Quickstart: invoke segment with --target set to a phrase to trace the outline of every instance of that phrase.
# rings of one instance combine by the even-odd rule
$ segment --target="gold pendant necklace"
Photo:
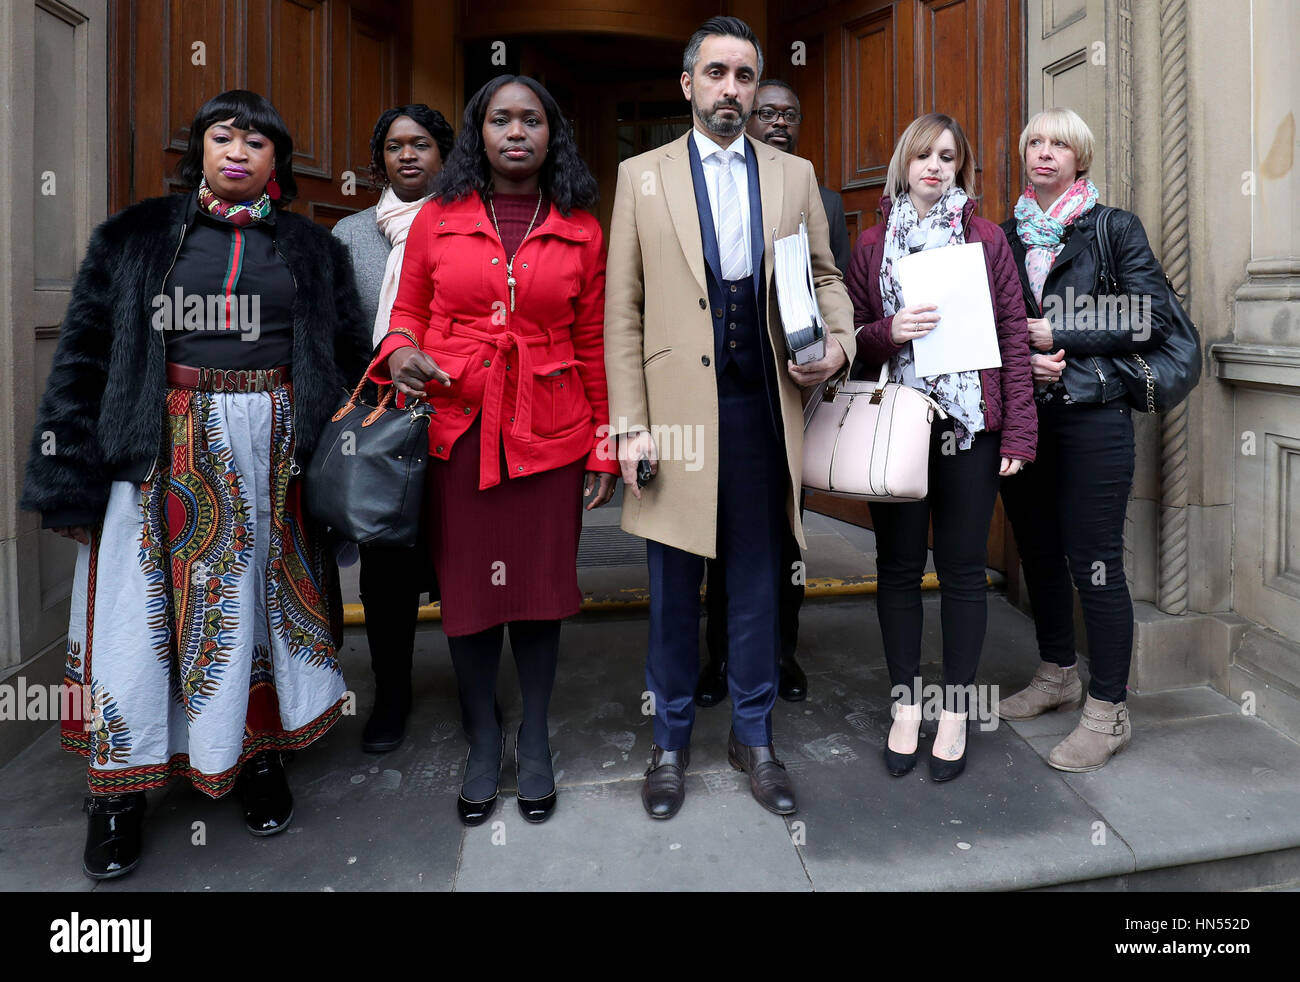
[[[511,312],[515,312],[515,289],[517,282],[513,274],[513,263],[532,229],[538,216],[543,197],[542,192],[539,186],[537,205],[524,236],[514,254],[509,257],[506,263],[507,275],[507,283],[510,299],[509,308]],[[489,196],[489,206],[494,227],[500,241],[501,235],[495,211],[493,199]]]

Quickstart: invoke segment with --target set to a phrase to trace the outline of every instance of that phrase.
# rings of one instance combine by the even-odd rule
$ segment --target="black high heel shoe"
[[[551,791],[539,798],[525,798],[521,792],[517,796],[518,807],[523,818],[532,823],[540,823],[545,821],[554,809],[557,799],[551,762],[548,756],[544,763],[539,759],[524,757],[523,760],[530,774],[541,777],[549,777],[551,784]],[[522,724],[516,734],[515,755],[517,786],[522,770],[519,749],[519,735],[522,729]]]
[[[961,756],[955,759],[946,759],[930,755],[930,773],[932,782],[939,783],[951,780],[960,775],[965,770],[967,753],[969,746],[969,717],[965,723],[967,733]],[[938,736],[936,731],[936,742]]]
[[[903,754],[893,751],[887,745],[884,749],[884,761],[891,776],[898,777],[905,776],[913,770],[917,761],[917,752],[913,751],[909,754]]]
[[[457,803],[458,814],[462,823],[468,826],[478,826],[486,821],[494,809],[498,794],[498,790],[495,786],[493,792],[488,798],[481,800],[473,800],[466,798],[463,792],[465,785],[483,775],[476,773],[472,775],[469,771],[469,760],[472,748],[467,753],[461,792],[458,796]],[[494,785],[499,782],[500,769],[504,756],[505,732],[502,726],[500,740],[500,746],[495,768],[493,773]]]

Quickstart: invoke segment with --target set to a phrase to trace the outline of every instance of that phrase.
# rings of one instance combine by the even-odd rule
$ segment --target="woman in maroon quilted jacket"
[[[941,585],[944,697],[930,762],[933,781],[951,780],[964,770],[969,703],[986,629],[986,541],[1000,480],[1034,459],[1037,433],[1024,306],[1012,253],[998,225],[974,215],[975,164],[971,147],[960,125],[949,116],[930,112],[911,123],[898,141],[887,172],[880,222],[859,236],[846,280],[854,305],[858,351],[854,377],[876,377],[887,363],[889,379],[930,394],[948,415],[932,426],[928,498],[922,502],[870,503],[877,544],[878,614],[895,703],[894,719],[883,756],[892,775],[905,776],[915,766],[921,716],[920,652],[922,629],[921,580],[926,560],[928,526],[933,522],[934,559]],[[895,272],[896,260],[915,251],[976,242],[983,244],[1002,367],[918,377],[911,342],[933,330],[945,312],[932,305],[906,304]]]

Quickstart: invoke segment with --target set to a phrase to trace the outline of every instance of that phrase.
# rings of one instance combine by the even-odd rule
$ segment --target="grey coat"
[[[378,230],[376,218],[376,205],[341,219],[334,226],[331,233],[347,247],[355,275],[357,290],[368,329],[367,336],[372,335],[383,280],[392,246],[387,237]]]

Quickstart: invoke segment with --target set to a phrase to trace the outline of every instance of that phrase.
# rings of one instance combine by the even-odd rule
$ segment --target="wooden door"
[[[999,222],[1008,217],[1019,192],[1018,136],[1024,121],[1024,0],[771,0],[767,76],[785,79],[798,90],[805,116],[799,150],[812,160],[822,183],[842,193],[851,239],[875,222],[888,164],[898,137],[914,118],[928,111],[946,112],[961,123],[975,150],[980,215]],[[999,500],[989,535],[989,565],[1013,576],[1016,564],[1014,548]],[[867,505],[811,494],[807,506],[817,511],[870,528]]]
[[[173,169],[185,149],[194,112],[211,96],[232,88],[249,88],[268,97],[284,117],[295,144],[294,168],[300,194],[291,209],[328,225],[377,201],[368,184],[369,140],[375,120],[386,107],[411,101],[410,0],[115,0],[111,54],[113,85],[110,95],[111,163],[111,209],[174,189]],[[355,189],[345,180],[355,174]]]

